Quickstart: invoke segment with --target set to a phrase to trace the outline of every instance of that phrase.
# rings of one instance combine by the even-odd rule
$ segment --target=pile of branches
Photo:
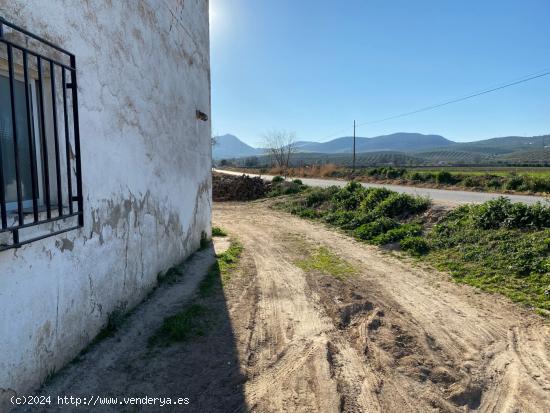
[[[266,196],[266,194],[271,190],[271,184],[258,177],[250,177],[245,175],[239,176],[214,173],[212,179],[212,185],[213,201],[246,201],[258,199]]]

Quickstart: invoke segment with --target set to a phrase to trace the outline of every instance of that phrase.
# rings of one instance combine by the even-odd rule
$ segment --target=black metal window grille
[[[0,17],[0,251],[21,246],[25,244],[79,228],[83,226],[83,205],[78,106],[76,66],[75,55],[54,44],[11,23]]]

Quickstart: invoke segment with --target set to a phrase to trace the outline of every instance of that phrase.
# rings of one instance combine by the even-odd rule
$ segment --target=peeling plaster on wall
[[[29,244],[19,249],[0,252],[0,411],[4,399],[12,390],[23,394],[39,385],[48,374],[61,368],[95,337],[111,312],[118,308],[131,309],[154,287],[158,273],[183,260],[200,245],[201,232],[211,233],[210,123],[195,120],[195,109],[210,113],[210,81],[208,25],[208,0],[148,0],[125,2],[98,0],[75,2],[71,0],[0,0],[0,13],[7,19],[75,53],[78,68],[79,106],[84,195],[85,228]]]

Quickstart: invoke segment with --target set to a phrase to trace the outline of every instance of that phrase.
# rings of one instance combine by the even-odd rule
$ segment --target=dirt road
[[[216,320],[205,334],[186,342],[150,349],[146,339],[166,315],[170,315],[190,299],[190,288],[198,283],[198,274],[212,258],[209,252],[201,252],[185,266],[182,279],[173,286],[164,286],[136,311],[127,324],[113,337],[95,347],[51,381],[40,393],[49,395],[175,396],[189,397],[190,405],[157,407],[135,406],[67,409],[63,411],[270,412],[496,412],[540,413],[550,410],[550,327],[545,321],[500,297],[481,293],[467,286],[454,284],[444,275],[358,242],[321,225],[268,209],[268,201],[250,203],[220,203],[214,207],[214,224],[222,227],[243,244],[244,250],[237,270],[218,292],[200,303]],[[318,271],[304,271],[296,264],[323,245],[355,268],[355,274],[341,280]]]
[[[252,411],[355,412],[542,412],[550,409],[550,328],[543,321],[500,298],[449,282],[445,276],[398,259],[313,223],[266,209],[265,203],[247,204],[227,204],[216,205],[215,221],[239,237],[254,262],[249,275],[255,278],[255,304],[249,313],[239,315],[239,320],[249,328],[235,331],[244,341],[238,348],[247,380],[244,385],[245,398]],[[308,250],[320,245],[325,245],[359,269],[359,274],[343,282],[323,274],[306,274],[293,264]]]

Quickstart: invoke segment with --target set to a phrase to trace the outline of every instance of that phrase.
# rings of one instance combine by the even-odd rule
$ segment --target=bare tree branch
[[[265,150],[277,167],[281,168],[285,177],[290,163],[291,155],[296,152],[296,139],[294,133],[281,130],[274,130],[264,135],[264,144]]]

